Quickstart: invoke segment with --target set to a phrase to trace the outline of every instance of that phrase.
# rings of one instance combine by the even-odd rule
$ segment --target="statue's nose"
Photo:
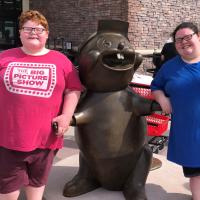
[[[123,50],[125,45],[123,42],[120,42],[118,45],[118,50]]]

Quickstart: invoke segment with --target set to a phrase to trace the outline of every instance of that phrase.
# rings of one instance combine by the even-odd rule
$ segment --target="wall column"
[[[29,0],[22,0],[22,11],[24,11],[29,10]]]

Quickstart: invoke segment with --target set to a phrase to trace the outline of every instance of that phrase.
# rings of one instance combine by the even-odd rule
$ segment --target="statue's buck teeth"
[[[117,58],[120,59],[124,59],[124,55],[120,53],[117,53]]]

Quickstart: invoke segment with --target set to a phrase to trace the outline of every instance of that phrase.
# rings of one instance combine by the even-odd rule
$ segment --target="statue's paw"
[[[93,180],[81,177],[75,176],[70,182],[66,183],[64,187],[63,194],[66,197],[73,197],[81,195],[91,191],[101,186],[100,185],[100,184]]]

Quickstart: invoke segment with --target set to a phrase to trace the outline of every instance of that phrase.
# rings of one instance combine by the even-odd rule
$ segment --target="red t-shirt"
[[[20,48],[15,48],[2,52],[0,55],[0,146],[10,149],[21,151],[31,151],[37,148],[45,148],[54,149],[61,148],[63,144],[63,138],[56,137],[51,127],[52,119],[60,114],[62,110],[63,98],[63,93],[65,89],[76,90],[83,90],[77,72],[67,57],[59,52],[51,50],[47,54],[40,56],[33,56],[24,54]]]

